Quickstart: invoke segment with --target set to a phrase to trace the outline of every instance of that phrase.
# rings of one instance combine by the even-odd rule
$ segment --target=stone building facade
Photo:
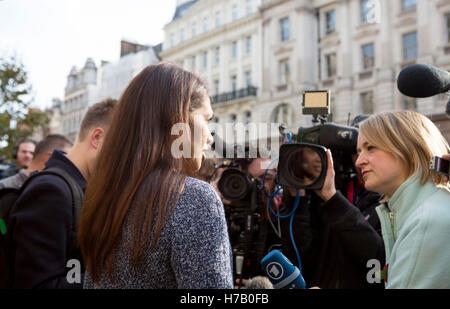
[[[92,59],[88,58],[82,69],[73,68],[68,76],[64,99],[61,110],[61,132],[73,141],[75,141],[83,118],[88,107],[106,98],[110,98],[119,99],[123,91],[129,83],[142,69],[151,64],[159,62],[159,59],[153,47],[122,40],[121,43],[121,56],[118,61],[110,62],[103,61],[99,68]]]
[[[333,121],[342,124],[347,124],[354,116],[393,110],[412,109],[430,117],[450,139],[449,121],[445,114],[446,94],[424,99],[414,99],[403,96],[397,89],[396,80],[402,68],[413,63],[430,64],[450,71],[450,0],[218,0],[194,0],[180,2],[171,22],[164,27],[165,39],[161,56],[163,60],[175,62],[203,77],[209,84],[218,123],[283,122],[294,132],[299,126],[312,126],[311,117],[302,114],[302,92],[306,90],[329,90],[331,94],[331,109]]]

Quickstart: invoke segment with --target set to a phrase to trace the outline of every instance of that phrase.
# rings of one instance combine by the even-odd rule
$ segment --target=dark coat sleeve
[[[324,219],[330,224],[330,229],[339,240],[344,250],[348,252],[347,256],[357,262],[365,264],[369,259],[378,259],[382,264],[385,261],[384,244],[382,237],[377,232],[367,221],[359,209],[352,204],[338,191],[331,199],[322,205],[324,212]]]
[[[67,250],[70,239],[72,224],[72,206],[70,189],[63,179],[50,175],[44,175],[35,179],[30,183],[17,201],[12,211],[11,220],[13,227],[13,246],[15,250],[14,263],[14,288],[80,288],[82,284],[69,284],[66,279],[67,267]]]
[[[322,239],[321,230],[318,226],[320,223],[318,219],[320,216],[315,211],[315,209],[311,208],[306,198],[301,198],[298,208],[294,215],[292,227],[292,234],[301,259],[302,269],[303,276],[307,283],[313,282],[314,275],[317,264],[320,263],[317,258],[319,257],[322,245],[321,237]],[[292,244],[292,240],[290,236],[290,219],[281,219],[283,253],[294,265],[298,266],[297,257]],[[283,204],[287,206],[289,213],[292,209],[295,202],[295,198],[286,193],[283,197]]]
[[[301,262],[303,267],[303,275],[308,287],[313,286],[318,286],[322,288],[366,288],[367,262],[371,259],[378,259],[384,266],[384,244],[382,238],[366,220],[364,216],[357,207],[351,203],[339,192],[326,203],[312,193],[310,202],[303,198],[306,204],[300,205],[295,214],[293,225],[294,238],[300,253]],[[283,234],[283,249],[286,255],[292,262],[296,261],[289,235],[289,220],[284,220],[282,224]],[[283,199],[289,207],[293,204],[293,198],[286,195]]]

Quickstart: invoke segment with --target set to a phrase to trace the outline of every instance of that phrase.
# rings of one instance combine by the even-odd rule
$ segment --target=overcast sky
[[[114,61],[120,58],[120,39],[127,39],[143,44],[155,45],[161,43],[164,37],[163,28],[171,19],[175,10],[175,0],[0,0],[0,58],[15,55],[22,61],[29,74],[29,78],[33,88],[35,100],[33,105],[41,108],[50,107],[52,98],[56,97],[63,99],[67,76],[73,66],[82,67],[88,57],[92,57],[98,66],[101,60]]]

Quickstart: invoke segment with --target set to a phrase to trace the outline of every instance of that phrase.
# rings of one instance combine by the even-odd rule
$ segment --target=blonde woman
[[[434,156],[443,156],[449,153],[449,145],[437,128],[428,118],[412,111],[384,113],[372,116],[360,124],[357,150],[359,155],[355,165],[361,169],[366,188],[384,195],[383,204],[376,209],[381,221],[386,253],[387,277],[386,288],[450,288],[450,244],[448,240],[450,233],[450,195],[448,179],[441,175],[433,173],[429,170],[430,159]]]

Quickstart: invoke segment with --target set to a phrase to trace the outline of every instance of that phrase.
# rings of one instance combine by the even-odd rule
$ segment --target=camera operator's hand
[[[331,150],[328,149],[326,152],[327,155],[328,167],[326,172],[326,176],[323,187],[319,190],[315,190],[314,192],[321,198],[326,202],[327,201],[333,197],[336,193],[335,182],[335,174],[332,157]]]

